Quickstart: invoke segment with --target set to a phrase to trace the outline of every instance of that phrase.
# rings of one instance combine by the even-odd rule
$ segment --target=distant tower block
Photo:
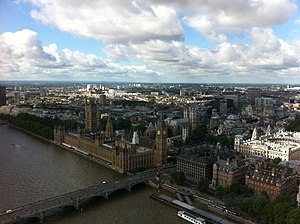
[[[100,105],[106,105],[107,104],[107,100],[106,95],[102,94],[100,95],[99,96],[99,101]]]
[[[14,104],[19,104],[20,102],[20,93],[18,92],[14,92]]]
[[[106,140],[112,140],[114,136],[114,133],[112,123],[111,118],[112,117],[108,116],[107,123],[106,122],[105,136]]]
[[[190,106],[190,107],[185,108],[184,111],[184,118],[188,118],[190,123],[193,131],[196,127],[198,123],[198,117],[197,108],[195,107]]]
[[[156,140],[154,156],[154,166],[156,167],[160,167],[166,164],[167,162],[167,127],[165,123],[162,118],[157,122],[156,135]]]
[[[99,130],[99,116],[100,118],[99,106],[98,102],[94,99],[87,99],[85,103],[85,128],[87,132],[94,132],[98,130]]]

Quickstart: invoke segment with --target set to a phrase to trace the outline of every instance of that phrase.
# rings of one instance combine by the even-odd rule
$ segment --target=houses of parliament
[[[100,121],[99,103],[92,99],[88,99],[85,103],[85,130],[78,129],[76,133],[67,132],[64,127],[56,127],[54,130],[54,143],[65,146],[104,161],[117,171],[123,173],[131,171],[136,171],[147,168],[156,167],[160,167],[166,164],[167,156],[167,128],[165,122],[161,119],[157,120],[155,131],[155,139],[151,138],[148,136],[138,136],[137,132],[134,132],[132,137],[130,140],[123,136],[115,136],[110,116],[108,117],[104,133],[99,131]],[[93,138],[83,133],[94,133]]]

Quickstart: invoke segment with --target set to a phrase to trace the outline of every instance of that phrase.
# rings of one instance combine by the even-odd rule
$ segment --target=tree
[[[207,193],[209,189],[209,181],[206,177],[202,177],[199,182],[197,188],[200,192],[205,193]]]
[[[279,203],[275,204],[274,209],[274,224],[282,224],[286,223],[287,217],[287,215],[292,208],[291,207],[288,202],[281,202],[283,203]]]
[[[287,224],[295,224],[299,223],[300,219],[300,208],[295,208],[291,210],[290,211],[287,216]]]
[[[299,132],[300,130],[300,116],[296,116],[296,117],[295,121],[294,121],[286,127],[286,130],[289,131],[295,131]]]
[[[183,185],[186,179],[184,172],[181,171],[177,171],[171,174],[171,178],[174,180],[177,185]]]
[[[283,160],[281,158],[277,157],[278,158],[274,158],[273,161],[274,164],[278,164]]]
[[[220,185],[219,184],[216,188],[216,196],[221,199],[227,194],[228,194],[229,190],[229,188],[226,188],[225,186],[225,188]]]
[[[114,130],[130,130],[132,125],[130,120],[129,119],[121,118],[116,121],[116,120],[111,121],[113,122],[113,126]]]
[[[256,199],[255,198],[252,208],[253,206],[253,211],[255,216],[261,218],[264,213],[262,212],[265,207],[270,203],[269,198],[267,194],[263,192],[264,193],[260,193]]]
[[[201,125],[197,127],[196,127],[192,132],[188,138],[190,140],[188,141],[195,144],[196,143],[200,143],[204,141],[205,140],[208,133],[207,127],[205,125]]]

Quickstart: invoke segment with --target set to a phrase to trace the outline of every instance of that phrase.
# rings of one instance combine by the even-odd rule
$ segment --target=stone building
[[[291,160],[287,161],[282,161],[278,164],[281,165],[286,166],[292,168],[296,171],[297,175],[297,184],[300,185],[300,161],[296,160]]]
[[[156,136],[155,140],[144,137],[139,137],[136,132],[133,137],[132,141],[128,141],[125,137],[119,138],[112,136],[113,132],[110,118],[108,118],[105,134],[103,134],[99,131],[94,132],[93,135],[87,135],[81,130],[79,128],[76,134],[68,132],[62,127],[55,128],[54,133],[54,143],[65,146],[80,153],[94,157],[103,161],[110,165],[114,169],[119,172],[124,173],[130,171],[135,171],[146,168],[164,166],[167,162],[167,128],[165,123],[162,119],[157,122],[156,129]],[[89,113],[92,117],[87,116],[88,121],[85,122],[86,125],[85,130],[91,130],[91,127],[95,128],[95,126],[91,125],[91,121],[97,123],[98,112],[93,109],[91,114],[90,104],[86,102],[86,110],[90,110],[85,114]]]
[[[282,160],[287,160],[285,161],[294,160],[300,160],[300,132],[287,132],[281,131],[274,133],[267,131],[264,136],[259,136],[255,128],[251,139],[244,140],[241,135],[235,137],[234,148],[237,152],[239,152],[244,156],[256,156],[260,157],[273,159],[278,157]]]
[[[94,99],[90,98],[85,101],[85,128],[86,132],[94,132],[100,128],[100,120],[99,103]]]
[[[183,154],[177,157],[177,171],[181,171],[184,172],[185,176],[189,181],[197,183],[199,182],[201,178],[207,178],[210,182],[212,178],[212,173],[214,161],[212,158],[202,157],[195,155],[185,154]]]
[[[265,161],[265,162],[256,163],[255,167],[251,168],[245,177],[245,184],[256,192],[260,192],[265,191],[271,198],[275,198],[279,195],[294,195],[297,189],[296,172],[291,168],[284,166],[274,164]]]
[[[231,186],[233,182],[239,182],[243,184],[245,183],[245,176],[248,170],[249,164],[246,160],[241,160],[238,158],[231,160],[229,158],[226,160],[218,160],[213,166],[213,172],[212,187],[214,188],[218,186],[226,187],[230,187]]]

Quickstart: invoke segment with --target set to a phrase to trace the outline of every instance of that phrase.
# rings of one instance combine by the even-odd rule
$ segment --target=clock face
[[[166,135],[168,133],[165,131],[163,131],[163,135]]]
[[[157,134],[160,135],[160,131],[157,131]]]

